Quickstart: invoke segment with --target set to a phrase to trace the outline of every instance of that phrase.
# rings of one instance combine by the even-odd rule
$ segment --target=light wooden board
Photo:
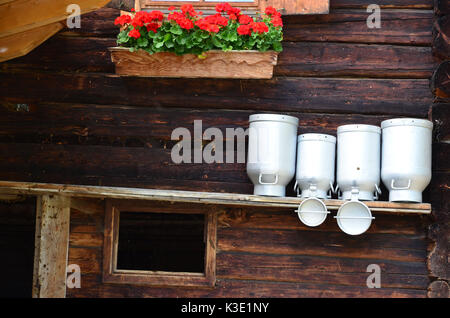
[[[128,76],[159,77],[190,78],[228,78],[251,79],[272,79],[274,66],[277,64],[278,53],[273,51],[264,52],[252,51],[234,51],[230,52],[216,51],[209,51],[204,54],[207,58],[200,58],[194,54],[185,54],[180,56],[173,53],[163,52],[151,54],[141,50],[134,52],[130,52],[128,48],[115,47],[109,49],[111,53],[111,58],[115,65],[117,74]]]
[[[66,294],[66,274],[68,251],[70,220],[70,197],[55,195],[44,195],[37,198],[37,205],[36,218],[35,249],[32,294],[34,298],[64,298]]]
[[[297,208],[302,201],[302,198],[290,197],[268,197],[245,194],[185,191],[133,188],[111,187],[72,185],[53,184],[22,182],[0,181],[0,193],[30,195],[59,194],[74,197],[107,198],[123,199],[146,200],[178,202],[183,202],[218,205],[235,206],[269,207],[290,208]],[[431,214],[431,205],[427,203],[399,203],[376,201],[371,202],[366,202],[367,206],[374,212],[398,213],[421,214]],[[329,210],[336,210],[347,201],[338,200],[324,200]]]
[[[0,15],[2,18],[0,21],[0,37],[6,36],[29,30],[53,23],[65,20],[73,13],[67,12],[67,8],[69,5],[74,3],[80,6],[80,14],[86,13],[100,8],[110,1],[106,0],[80,0],[75,2],[71,0],[61,0],[57,1],[51,0],[17,0],[0,4]]]
[[[64,24],[60,22],[57,22],[42,26],[26,31],[11,35],[0,37],[0,62],[22,56],[28,53],[59,31],[64,27]]]

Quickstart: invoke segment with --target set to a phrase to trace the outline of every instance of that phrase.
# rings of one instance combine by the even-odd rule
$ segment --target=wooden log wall
[[[427,262],[431,280],[428,292],[428,297],[450,297],[449,284],[450,274],[448,245],[450,241],[450,169],[448,156],[450,152],[450,129],[448,123],[450,116],[450,1],[435,0],[434,9],[435,15],[433,29],[433,53],[439,63],[434,72],[431,81],[432,91],[435,97],[431,112],[431,116],[436,126],[434,137],[433,157],[438,158],[443,153],[444,158],[440,159],[446,165],[434,164],[435,176],[431,186],[432,200],[438,203],[433,210],[433,222],[428,229],[428,235],[432,243]]]
[[[252,189],[243,164],[200,164],[176,165],[171,162],[170,151],[175,142],[170,140],[171,131],[179,126],[191,129],[195,119],[203,119],[203,127],[246,127],[249,114],[262,111],[291,114],[301,119],[299,133],[316,132],[335,134],[337,126],[350,123],[379,124],[382,120],[400,116],[428,118],[434,98],[430,88],[430,79],[439,59],[432,53],[434,13],[433,0],[332,0],[330,15],[285,17],[285,50],[281,55],[272,80],[242,80],[122,78],[115,75],[107,48],[115,45],[116,28],[112,23],[119,13],[117,9],[107,8],[82,16],[82,29],[64,30],[27,56],[0,65],[0,179],[7,180],[245,193],[251,193]],[[69,297],[142,296],[146,297],[185,296],[261,297],[425,297],[431,281],[426,261],[428,252],[433,246],[427,237],[428,217],[410,216],[378,216],[368,234],[355,238],[344,235],[332,218],[317,229],[304,227],[292,211],[230,210],[219,218],[217,273],[217,286],[213,289],[171,288],[102,284],[100,271],[102,267],[103,215],[100,208],[88,216],[72,208],[69,263],[80,264],[82,273],[82,289],[67,289]],[[434,187],[425,194],[425,200],[438,210],[445,180],[448,158],[444,151],[435,151]],[[368,289],[366,284],[368,264],[379,264],[382,270],[382,289]],[[381,5],[381,29],[368,29],[366,7],[372,3]],[[442,127],[446,127],[448,115],[443,107]]]

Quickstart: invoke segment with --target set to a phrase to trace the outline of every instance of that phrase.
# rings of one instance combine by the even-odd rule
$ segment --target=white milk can
[[[298,118],[290,116],[277,114],[255,114],[250,116],[249,121],[250,123],[247,168],[247,173],[254,186],[254,195],[277,196],[285,196],[285,189],[287,185],[294,176],[295,172],[296,151],[298,122]]]
[[[331,198],[329,191],[333,191],[333,186],[335,178],[335,159],[336,137],[330,135],[310,133],[298,136],[297,155],[296,183],[293,190],[301,191],[301,198],[315,197],[323,199],[327,198]]]
[[[349,200],[352,198],[352,189],[358,189],[357,199],[371,201],[377,199],[378,195],[381,191],[379,190],[380,174],[380,139],[381,131],[380,127],[369,125],[354,124],[356,125],[346,125],[338,127],[337,132],[337,187],[342,192],[338,199]]]
[[[381,125],[382,131],[382,163],[381,176],[384,184],[389,191],[389,201],[398,202],[422,202],[422,192],[430,182],[432,173],[431,167],[432,155],[432,135],[433,123],[429,120],[409,118],[399,118],[383,121]]]

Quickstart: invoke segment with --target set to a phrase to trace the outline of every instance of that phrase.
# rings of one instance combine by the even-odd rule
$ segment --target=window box
[[[274,66],[277,64],[278,52],[272,51],[263,52],[255,51],[232,51],[226,52],[217,50],[209,51],[204,54],[207,58],[201,58],[193,54],[177,55],[173,53],[162,52],[150,54],[142,50],[130,53],[129,49],[120,47],[109,48],[111,53],[111,57],[116,67],[116,73],[123,76],[164,77],[193,78],[223,78],[246,79],[272,79]]]

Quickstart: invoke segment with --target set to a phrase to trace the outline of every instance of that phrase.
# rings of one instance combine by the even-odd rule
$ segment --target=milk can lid
[[[348,201],[340,207],[336,216],[337,222],[340,229],[344,232],[350,235],[360,235],[368,230],[372,222],[373,217],[370,210],[367,205],[360,201]]]
[[[330,142],[336,144],[336,137],[331,135],[323,134],[310,133],[306,133],[298,136],[298,142],[305,141],[321,141]]]
[[[433,123],[430,121],[425,119],[411,118],[394,118],[396,119],[391,119],[383,121],[381,124],[381,128],[383,129],[388,127],[399,126],[416,126],[431,129],[433,128]]]
[[[339,126],[337,129],[337,133],[350,132],[354,132],[358,131],[363,132],[372,132],[376,133],[381,134],[381,128],[377,126],[372,125],[360,124],[349,124],[351,125],[347,125]]]
[[[299,120],[297,117],[289,116],[290,115],[274,114],[254,114],[249,116],[249,122],[266,121],[275,121],[289,123],[298,126]]]

